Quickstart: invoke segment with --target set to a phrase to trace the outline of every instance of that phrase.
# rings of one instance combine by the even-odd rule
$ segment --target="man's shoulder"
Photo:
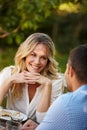
[[[65,98],[72,97],[73,96],[73,92],[69,92],[65,93],[60,96],[61,98]]]
[[[59,99],[59,102],[61,102],[65,104],[69,104],[73,98],[73,93],[72,92],[68,92],[64,94],[63,93],[60,97],[59,95],[58,101]]]

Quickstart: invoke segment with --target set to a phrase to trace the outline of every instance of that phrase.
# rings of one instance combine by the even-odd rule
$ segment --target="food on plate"
[[[27,119],[27,116],[24,114],[18,111],[5,109],[1,109],[0,112],[0,119],[8,120],[19,121],[21,122]]]
[[[9,116],[10,117],[11,116],[11,112],[6,111],[3,109],[1,113],[1,116]]]
[[[20,117],[20,113],[21,112],[17,111],[13,113],[12,116],[16,117]]]
[[[11,119],[16,120],[20,120],[21,119],[20,112],[17,111],[15,112],[11,115]]]
[[[20,112],[17,111],[13,112],[12,113],[6,110],[2,109],[1,114],[1,116],[6,116],[11,117],[12,116],[16,117],[20,117]]]
[[[14,112],[11,117],[12,120],[17,121],[22,121],[23,119],[23,118],[20,114],[20,112]]]

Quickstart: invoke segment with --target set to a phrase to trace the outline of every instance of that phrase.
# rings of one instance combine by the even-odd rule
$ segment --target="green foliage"
[[[14,65],[14,58],[16,50],[15,48],[6,48],[2,50],[0,50],[0,70],[1,70],[5,67],[10,65]]]
[[[80,44],[87,44],[87,0],[42,0],[44,1],[36,0],[12,0],[14,1],[8,0],[0,0],[0,46],[1,50],[5,51],[5,49],[8,45],[8,48],[18,46],[32,33],[37,32],[43,32],[49,34],[52,38],[55,44],[57,52],[57,59],[60,63],[59,67],[63,65],[61,64],[66,64],[66,58],[69,53],[70,50],[76,46]],[[4,60],[1,52],[0,57],[0,65],[3,67],[10,64],[9,60],[10,56],[9,52],[6,53],[8,54],[3,54],[9,57],[8,58]],[[63,73],[65,69],[65,67],[64,66],[62,69]],[[11,56],[13,61],[13,54]],[[12,53],[15,51],[10,52]],[[13,63],[12,60],[11,63]],[[2,62],[3,65],[1,65]]]
[[[7,38],[5,39],[4,40],[8,41],[8,44],[13,44],[13,41],[15,41],[15,44],[20,44],[19,41],[21,42],[26,36],[27,35],[31,33],[32,31],[36,31],[39,27],[39,24],[44,22],[47,17],[50,16],[53,8],[53,5],[52,4],[56,1],[52,2],[54,1],[43,0],[45,1],[33,0],[13,0],[15,1],[5,0],[3,1],[1,0],[0,11],[0,15],[1,19],[0,23],[1,33],[2,35],[4,32],[5,36],[5,37],[9,37],[9,35],[12,40],[9,40],[9,42]],[[22,35],[24,36],[22,39]],[[15,33],[16,35],[13,34]],[[20,37],[20,41],[19,39]]]
[[[81,44],[87,44],[87,24],[86,26],[87,20],[87,14],[77,14],[71,13],[73,14],[68,14],[62,17],[61,15],[57,20],[56,28],[54,32],[56,32],[53,38],[57,49],[58,51],[59,52],[64,54],[68,54],[70,50],[76,46],[80,45]]]
[[[2,106],[4,107],[2,108],[6,108],[7,97],[5,97],[1,105]]]
[[[58,68],[59,72],[63,72],[64,73],[65,72],[67,60],[68,56],[66,55],[56,55],[56,59],[59,65]]]

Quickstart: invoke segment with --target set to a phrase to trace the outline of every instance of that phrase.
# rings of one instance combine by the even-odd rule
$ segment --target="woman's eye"
[[[47,60],[47,58],[46,57],[42,57],[43,60]]]
[[[31,56],[35,56],[35,54],[33,53],[31,53]]]

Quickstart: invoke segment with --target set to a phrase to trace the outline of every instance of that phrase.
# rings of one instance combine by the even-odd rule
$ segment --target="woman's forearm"
[[[51,103],[51,95],[52,87],[52,83],[45,83],[45,87],[44,85],[42,96],[41,95],[40,101],[38,105],[37,110],[39,112],[46,112],[48,109]]]

